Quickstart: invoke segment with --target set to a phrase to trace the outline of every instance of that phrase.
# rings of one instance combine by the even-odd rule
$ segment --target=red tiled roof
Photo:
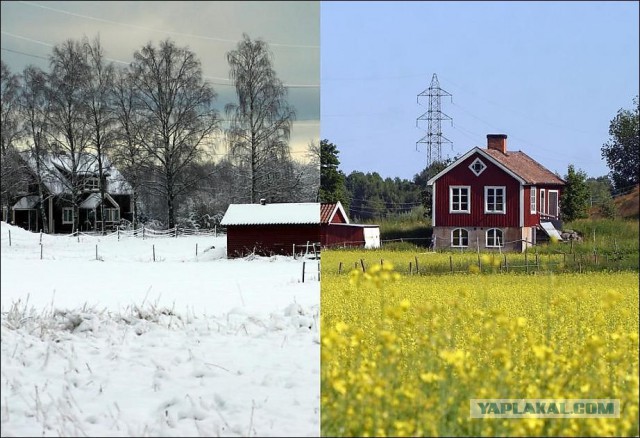
[[[565,183],[562,179],[521,151],[508,151],[504,155],[501,151],[490,149],[481,149],[524,180],[526,184],[553,184],[564,185]]]
[[[337,207],[337,203],[322,203],[321,206],[321,213],[320,218],[321,218],[320,222],[321,224],[325,224],[329,223],[332,214],[336,208]]]

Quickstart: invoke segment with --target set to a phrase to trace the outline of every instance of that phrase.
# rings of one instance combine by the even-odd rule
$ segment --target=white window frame
[[[62,223],[65,224],[73,224],[74,222],[74,209],[70,207],[63,207],[62,212]],[[71,220],[68,220],[67,217],[69,215],[68,212],[70,212]]]
[[[484,212],[487,214],[506,214],[506,186],[484,186]],[[502,190],[502,210],[489,210],[489,204],[488,200],[489,198],[488,190],[494,190],[494,208],[496,203],[495,200],[497,196],[496,190]]]
[[[540,191],[540,195],[539,212],[542,214],[546,214],[546,194],[545,189],[541,189]]]
[[[105,221],[103,222],[119,222],[120,220],[120,209],[118,208],[106,208],[104,209],[105,215]],[[114,216],[118,218],[114,220]]]
[[[449,213],[455,213],[470,214],[471,210],[471,186],[461,186],[458,185],[454,186],[449,186]],[[467,198],[467,209],[465,210],[460,209],[454,210],[454,189],[459,189],[460,191],[458,196],[461,197],[462,195],[462,190],[466,190]],[[461,201],[459,199],[458,204],[461,204]]]
[[[537,210],[537,188],[532,186],[530,189],[530,212],[531,214],[535,214]]]
[[[475,157],[477,158],[469,165],[469,169],[477,176],[479,176],[487,167],[487,166],[479,157]],[[482,168],[478,171],[473,167],[477,164],[476,163],[482,164]]]
[[[549,201],[551,192],[556,194],[556,203],[555,208],[556,212],[556,216],[551,216],[554,217],[559,217],[560,213],[560,204],[559,191],[557,190],[548,190],[547,193],[547,214],[550,215]]]
[[[99,190],[99,178],[95,177],[90,177],[85,179],[84,184],[84,189],[87,190],[94,191]]]
[[[502,229],[498,228],[491,228],[486,231],[485,236],[485,247],[490,248],[495,248],[504,247],[504,233]],[[489,244],[489,235],[491,231],[493,235],[494,244],[490,245]],[[500,234],[500,238],[498,240],[497,236],[497,232],[501,233]],[[498,245],[495,244],[495,243],[497,239],[500,244]]]
[[[467,229],[463,228],[456,228],[451,231],[451,247],[459,248],[463,248],[468,247],[469,241],[469,233]],[[460,233],[458,237],[458,243],[457,246],[454,242],[455,237],[454,235],[457,230]],[[466,235],[464,237],[466,240],[466,244],[462,244],[463,235],[462,237],[462,233],[463,231]]]

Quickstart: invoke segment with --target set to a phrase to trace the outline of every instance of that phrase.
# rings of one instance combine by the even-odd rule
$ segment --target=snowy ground
[[[1,223],[1,436],[319,436],[320,372],[319,318],[320,287],[317,261],[281,257],[226,260],[226,236],[204,236],[143,238],[123,236],[42,236],[17,228]],[[302,283],[303,262],[306,276]]]

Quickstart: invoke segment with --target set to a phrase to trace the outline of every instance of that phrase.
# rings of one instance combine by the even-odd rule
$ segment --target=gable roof
[[[220,224],[224,226],[233,225],[269,225],[292,224],[320,224],[320,203],[276,203],[274,204],[230,204]]]
[[[505,153],[491,149],[484,149],[475,147],[433,177],[426,184],[431,185],[438,179],[463,162],[473,154],[478,153],[516,179],[522,184],[529,185],[541,184],[564,185],[565,183],[563,180],[527,155],[521,151],[509,151]]]
[[[72,168],[70,156],[62,154],[44,154],[41,158],[41,167],[43,183],[49,192],[54,195],[60,195],[69,191],[70,184],[67,179],[68,170]],[[110,161],[106,156],[103,160],[103,170],[105,174],[106,184],[106,192],[115,195],[125,195],[133,193],[132,187]],[[97,160],[94,155],[87,153],[83,153],[78,155],[77,166],[77,174],[85,176],[93,176],[97,177],[99,172]],[[34,155],[29,151],[23,151],[21,155],[34,174],[37,172],[37,164]]]
[[[553,184],[564,185],[565,181],[533,159],[521,151],[510,151],[505,154],[499,151],[490,149],[482,149],[487,153],[518,175],[524,180],[526,184]]]
[[[340,212],[345,221],[346,225],[350,223],[349,219],[341,203],[339,201],[336,203],[321,203],[321,217],[320,222],[323,224],[329,224],[333,219],[336,213]]]

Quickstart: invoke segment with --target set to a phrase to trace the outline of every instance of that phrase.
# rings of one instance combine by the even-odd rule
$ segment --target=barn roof
[[[235,225],[264,225],[295,224],[320,224],[320,203],[275,203],[273,204],[230,204],[221,222],[222,226]]]
[[[327,224],[331,223],[336,213],[340,212],[344,219],[347,224],[349,224],[349,220],[347,215],[340,201],[336,203],[322,203],[321,206],[321,220],[320,218],[322,224]]]

